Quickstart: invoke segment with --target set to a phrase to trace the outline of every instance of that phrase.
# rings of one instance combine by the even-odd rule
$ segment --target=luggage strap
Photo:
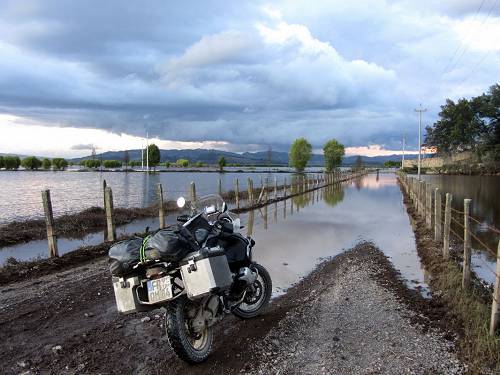
[[[139,253],[140,258],[141,259],[139,259],[141,263],[146,261],[145,250],[145,248],[148,242],[151,235],[148,235],[143,239],[142,244],[140,248],[140,255]]]

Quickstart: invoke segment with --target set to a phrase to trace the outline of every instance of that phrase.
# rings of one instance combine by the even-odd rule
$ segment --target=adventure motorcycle
[[[259,315],[269,302],[272,291],[272,282],[268,272],[263,266],[252,261],[252,251],[255,241],[240,234],[240,221],[234,213],[228,211],[226,204],[219,195],[208,195],[195,202],[189,202],[191,214],[176,218],[181,224],[158,231],[145,237],[119,242],[110,249],[110,268],[113,275],[113,283],[118,310],[123,313],[146,311],[160,307],[166,307],[166,333],[171,346],[178,357],[190,363],[198,363],[207,359],[211,351],[213,339],[213,325],[221,320],[229,312],[245,320]],[[187,204],[182,196],[177,202],[180,208]]]

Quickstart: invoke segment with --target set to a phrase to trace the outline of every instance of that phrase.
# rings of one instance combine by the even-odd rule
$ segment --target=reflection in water
[[[427,288],[424,279],[424,272],[421,268],[416,252],[414,238],[406,211],[402,204],[400,191],[396,183],[395,176],[381,174],[377,183],[375,174],[364,177],[371,180],[368,185],[373,186],[379,183],[379,189],[365,188],[365,184],[354,181],[330,186],[319,190],[302,194],[301,200],[294,197],[270,206],[276,214],[283,204],[282,220],[266,222],[266,215],[258,216],[258,220],[262,219],[262,225],[258,224],[254,227],[253,236],[258,244],[253,251],[255,259],[269,268],[278,293],[297,281],[313,269],[320,258],[329,257],[350,248],[360,240],[372,241],[388,256],[405,279],[414,281],[408,286]],[[252,215],[248,214],[249,227],[255,219]],[[292,209],[293,205],[302,208],[299,212]],[[292,215],[288,215],[287,207],[289,203]],[[292,186],[292,193],[297,190]],[[242,215],[243,222],[246,215]]]

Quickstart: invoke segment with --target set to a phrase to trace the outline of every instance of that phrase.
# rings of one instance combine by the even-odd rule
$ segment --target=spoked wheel
[[[254,283],[247,289],[247,293],[242,303],[232,311],[233,314],[243,319],[247,319],[255,317],[261,314],[271,298],[272,290],[272,282],[268,272],[264,267],[258,264],[253,264],[251,267],[254,272],[258,272],[258,276]]]
[[[199,363],[205,361],[208,357],[212,349],[213,335],[212,327],[206,327],[195,329],[193,324],[199,305],[183,296],[172,302],[167,306],[166,323],[166,331],[169,342],[176,355],[183,360],[189,363]]]

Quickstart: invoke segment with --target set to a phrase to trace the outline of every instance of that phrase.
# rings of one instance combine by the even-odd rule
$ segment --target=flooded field
[[[471,229],[483,244],[479,243],[476,239],[472,238],[472,246],[474,250],[472,256],[478,264],[482,264],[494,269],[495,256],[500,238],[500,217],[500,200],[498,196],[500,192],[500,176],[475,176],[453,175],[423,175],[422,179],[437,187],[444,193],[449,193],[453,194],[452,207],[456,210],[452,212],[452,230],[463,236],[463,216],[459,213],[463,211],[464,199],[472,199],[471,210],[471,216],[478,221],[471,220]],[[492,272],[484,272],[484,269],[477,269],[477,274],[483,274],[483,278],[492,282],[493,279]],[[485,251],[484,245],[488,246],[491,251]]]
[[[245,233],[251,234],[257,242],[254,257],[269,268],[273,278],[276,292],[280,293],[309,273],[321,259],[339,254],[361,240],[372,241],[384,251],[411,286],[420,288],[425,292],[427,286],[425,282],[427,275],[421,267],[415,248],[415,243],[410,221],[402,202],[402,197],[394,174],[371,174],[345,184],[321,189],[241,215]],[[10,255],[19,259],[26,259],[46,256],[47,250],[46,241],[35,241],[0,250],[0,262],[4,262]],[[79,240],[59,239],[59,250],[61,254],[75,249],[80,246],[101,243],[104,238],[104,232],[89,235]],[[156,218],[134,222],[118,229],[118,233],[130,233],[143,231],[146,226],[156,228],[158,224]],[[171,214],[166,221],[173,222],[176,218]]]
[[[103,206],[103,198],[102,187],[104,179],[112,189],[115,207],[147,207],[157,202],[157,184],[162,182],[165,199],[175,199],[181,195],[187,195],[190,182],[195,181],[198,195],[203,195],[216,192],[218,188],[218,182],[220,178],[223,190],[234,190],[235,178],[239,179],[240,190],[247,189],[247,178],[253,178],[255,188],[259,186],[261,179],[272,181],[276,178],[280,184],[285,177],[289,180],[293,174],[286,169],[282,172],[268,172],[260,168],[259,170],[237,173],[194,172],[142,173],[134,172],[129,173],[113,172],[84,172],[68,171],[64,172],[22,171],[1,171],[0,176],[0,196],[4,197],[0,203],[0,225],[4,224],[13,220],[21,220],[41,217],[43,213],[41,197],[41,190],[50,188],[54,215],[58,216],[67,213],[74,213],[93,206]]]

